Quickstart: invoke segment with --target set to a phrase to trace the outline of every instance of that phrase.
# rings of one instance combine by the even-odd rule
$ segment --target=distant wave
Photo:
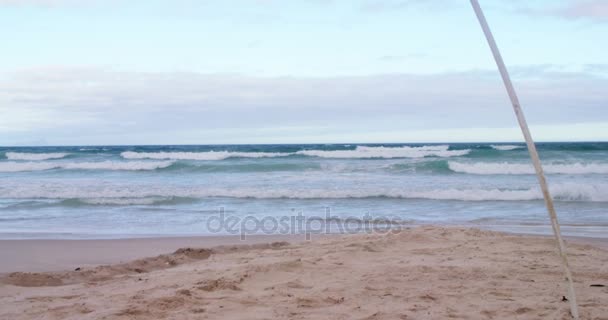
[[[277,189],[251,187],[247,188],[234,188],[226,189],[201,186],[195,187],[145,186],[106,186],[102,188],[89,186],[80,188],[69,185],[58,185],[51,189],[44,185],[24,185],[15,187],[0,187],[2,198],[27,199],[76,199],[85,203],[102,204],[139,204],[154,203],[161,199],[182,199],[221,198],[280,199],[356,199],[375,198],[420,199],[471,201],[518,201],[541,200],[542,195],[538,188],[522,189],[482,189],[478,188],[462,189],[409,190],[376,188],[372,189],[299,189],[291,190],[283,188]],[[577,183],[551,184],[551,192],[556,201],[608,202],[608,184],[594,185]],[[143,200],[151,197],[153,200]]]
[[[183,162],[179,161],[166,168],[158,168],[164,171],[181,172],[220,173],[223,172],[227,173],[240,172],[269,172],[304,171],[325,170],[327,166],[316,163],[288,162],[258,162],[236,163],[231,163],[213,162],[203,163],[199,162],[195,163]]]
[[[532,164],[514,163],[509,163],[505,162],[499,163],[482,162],[470,163],[462,163],[449,160],[448,165],[449,169],[455,172],[482,175],[500,175],[498,174],[508,175],[535,174]],[[592,163],[574,163],[570,164],[547,164],[542,166],[546,173],[553,174],[608,174],[608,164]]]
[[[297,155],[326,158],[361,159],[384,158],[418,158],[434,156],[437,157],[445,157],[462,156],[470,153],[471,149],[459,150],[448,150],[450,145],[439,145],[441,146],[403,147],[376,147],[358,146],[354,149],[350,150],[303,150],[295,152],[241,152],[219,151],[197,152],[135,152],[129,151],[120,153],[124,159],[159,159],[182,160],[224,160],[230,158],[260,158],[283,157]]]
[[[292,155],[289,153],[254,152],[241,152],[219,151],[197,152],[137,152],[127,151],[121,153],[121,156],[126,159],[137,159],[178,160],[224,160],[230,158],[259,158],[280,157]]]
[[[28,153],[10,152],[6,152],[7,159],[12,160],[20,160],[37,161],[55,159],[60,159],[66,157],[70,153]]]
[[[435,156],[436,157],[450,157],[467,155],[471,151],[470,149],[460,150],[448,150],[450,145],[441,145],[437,146],[432,146],[410,147],[406,146],[400,147],[375,147],[359,146],[352,150],[305,150],[296,152],[296,154],[310,156],[325,158],[352,158],[356,159],[389,158],[419,158]]]
[[[154,170],[171,166],[174,161],[131,161],[127,162],[111,161],[104,161],[102,162],[21,162],[0,162],[0,172],[17,172],[40,171],[56,169],[79,170],[129,170],[133,171],[146,170]]]
[[[493,149],[503,151],[507,151],[524,148],[524,146],[516,145],[490,145]]]

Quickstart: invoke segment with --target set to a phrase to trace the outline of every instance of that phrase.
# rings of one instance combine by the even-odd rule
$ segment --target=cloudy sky
[[[0,145],[187,144],[246,143],[517,141],[522,140],[492,57],[468,1],[462,0],[117,0],[0,0]],[[511,73],[534,135],[539,141],[574,140],[608,140],[608,0],[480,0]]]

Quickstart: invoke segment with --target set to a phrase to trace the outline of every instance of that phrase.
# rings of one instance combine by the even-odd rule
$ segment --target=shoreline
[[[170,253],[180,248],[188,247],[199,248],[209,248],[221,246],[240,245],[249,245],[285,241],[291,243],[298,243],[306,240],[304,235],[249,235],[245,240],[241,240],[239,236],[225,235],[227,236],[197,236],[175,237],[157,237],[110,239],[48,239],[0,240],[0,251],[3,257],[0,261],[0,275],[15,272],[43,272],[72,270],[79,267],[92,267],[102,265],[113,264]],[[315,235],[312,240],[326,238],[328,235]]]
[[[76,268],[91,267],[114,264],[171,253],[178,249],[186,247],[199,248],[209,248],[225,246],[251,245],[285,241],[291,244],[309,243],[330,238],[361,235],[371,235],[366,233],[352,234],[315,234],[311,235],[311,240],[307,240],[304,234],[275,235],[248,235],[245,240],[241,240],[239,235],[226,235],[151,237],[108,239],[16,239],[0,240],[0,251],[3,257],[0,261],[0,275],[16,272],[45,272],[68,271]],[[585,237],[575,236],[563,236],[564,240],[569,244],[589,245],[599,249],[608,251],[608,238]],[[525,238],[553,239],[553,235],[533,234],[491,230],[498,233]],[[403,229],[402,232],[418,228],[460,228],[484,230],[489,229],[469,226],[420,225]]]

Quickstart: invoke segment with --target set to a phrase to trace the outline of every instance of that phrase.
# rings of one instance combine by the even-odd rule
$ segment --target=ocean
[[[276,221],[293,222],[293,217],[305,217],[310,229],[318,233],[322,226],[359,228],[366,221],[393,226],[407,227],[423,224],[475,226],[488,229],[537,234],[551,234],[549,220],[525,144],[446,143],[442,144],[352,144],[147,146],[0,147],[0,239],[89,238],[117,238],[163,236],[181,236],[244,233],[283,233]],[[608,143],[539,143],[538,147],[564,234],[608,238]],[[237,229],[225,227],[229,221],[236,221]]]

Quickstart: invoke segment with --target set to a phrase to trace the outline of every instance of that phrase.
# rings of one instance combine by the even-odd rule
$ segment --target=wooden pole
[[[538,153],[530,132],[518,98],[503,60],[493,36],[480,6],[477,0],[470,0],[472,6],[482,28],[495,60],[512,104],[513,108],[526,142],[532,162],[534,166],[540,186],[550,218],[553,231],[556,240],[564,271],[568,284],[568,295],[572,317],[577,320],[579,319],[578,307],[575,294],[572,276],[568,262],[565,245],[562,238],[559,224],[552,199],[548,187]]]

